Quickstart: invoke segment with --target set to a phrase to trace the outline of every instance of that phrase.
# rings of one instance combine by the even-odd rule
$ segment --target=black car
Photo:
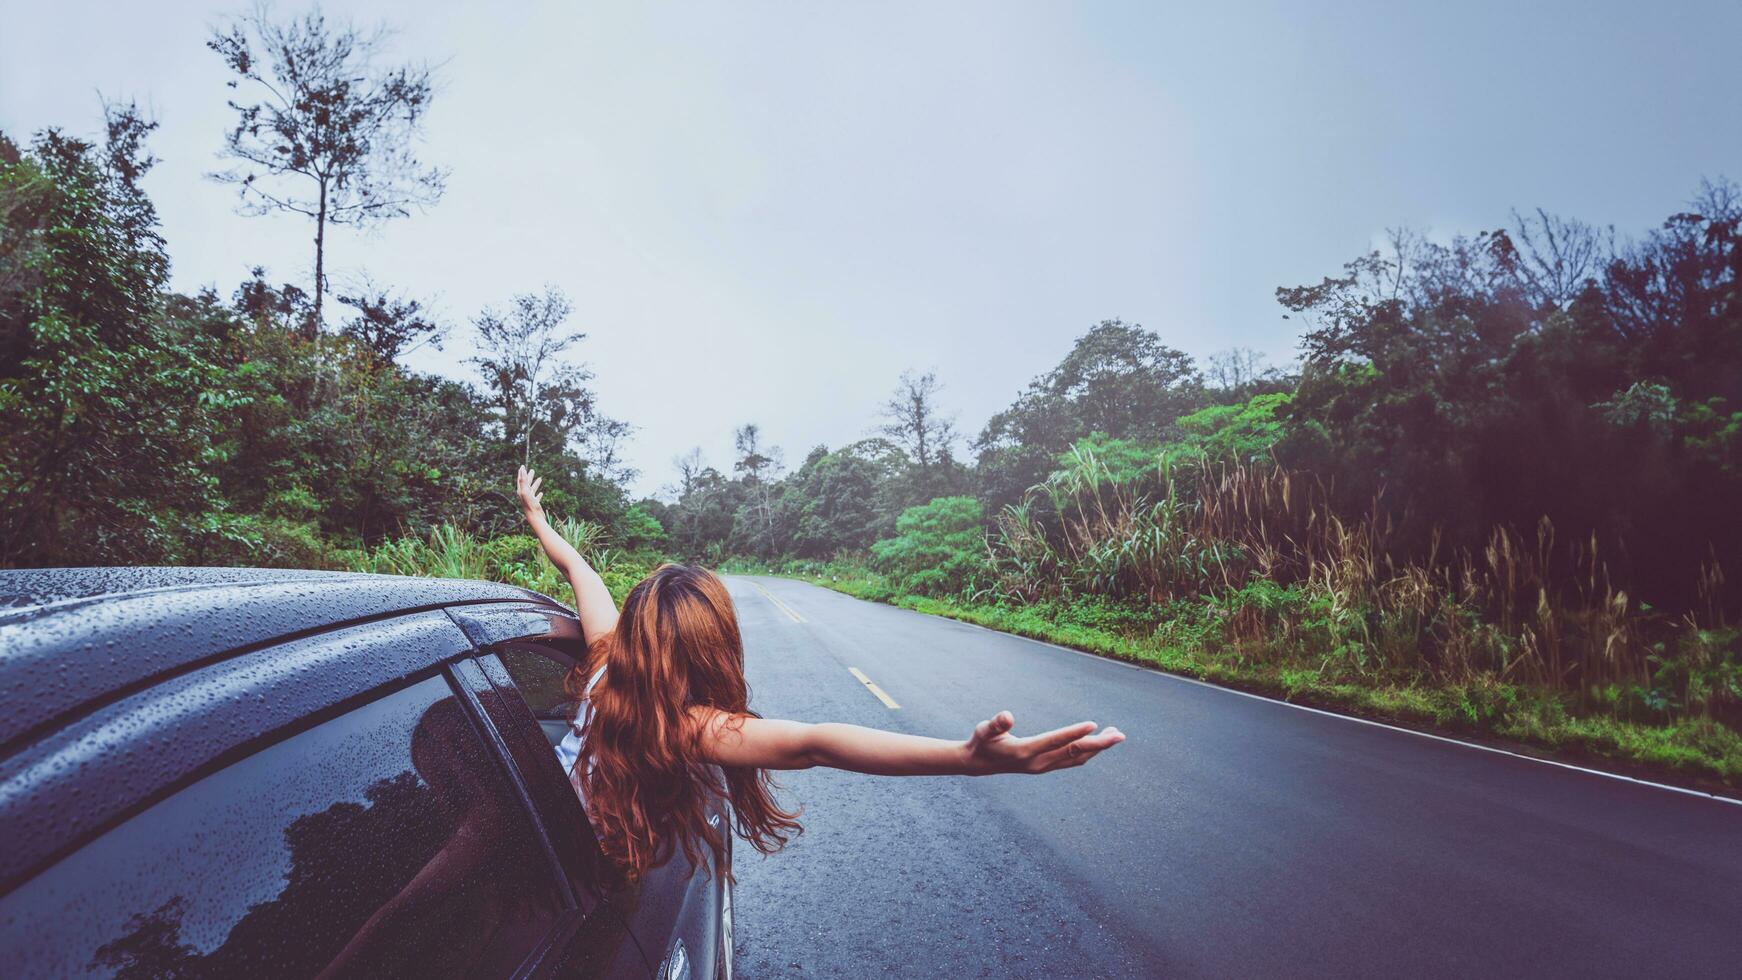
[[[134,568],[0,571],[0,976],[13,977],[544,976],[702,978],[731,976],[731,899],[725,867],[692,868],[681,852],[634,886],[611,874],[553,747],[564,736],[571,708],[561,682],[584,649],[575,614],[547,597],[509,586],[471,581],[275,570]]]

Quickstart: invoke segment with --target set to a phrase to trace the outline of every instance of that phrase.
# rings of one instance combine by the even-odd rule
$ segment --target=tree
[[[825,559],[843,551],[858,551],[893,531],[894,517],[902,509],[893,496],[905,470],[911,465],[903,453],[879,438],[855,443],[832,453],[819,445],[793,474],[783,481],[774,499],[774,525],[780,536],[771,543],[770,552]]]
[[[129,105],[109,105],[102,137],[92,142],[45,130],[25,150],[0,135],[0,446],[0,565],[177,563],[318,566],[334,563],[337,550],[373,546],[389,535],[420,535],[438,523],[454,523],[487,535],[508,533],[521,524],[514,500],[500,490],[500,475],[532,451],[554,508],[645,537],[652,525],[626,519],[622,488],[596,477],[599,468],[622,479],[620,443],[627,428],[598,414],[584,369],[538,359],[539,349],[562,345],[566,304],[558,297],[522,298],[531,315],[502,314],[500,339],[514,341],[515,325],[526,327],[527,345],[505,344],[528,357],[495,356],[505,387],[475,386],[411,372],[391,359],[440,331],[419,305],[373,284],[358,292],[358,319],[336,334],[308,333],[313,304],[301,287],[272,284],[261,267],[226,300],[210,287],[188,297],[167,289],[168,254],[142,183],[153,161],[145,146],[153,125]]]
[[[774,446],[763,451],[760,427],[754,423],[747,423],[734,431],[734,443],[738,456],[733,469],[741,475],[747,499],[734,521],[733,538],[756,553],[770,554],[773,526],[772,502],[775,478],[780,467],[780,450]]]
[[[621,540],[626,547],[633,549],[654,548],[666,541],[667,533],[654,511],[657,502],[640,502],[628,507],[621,521]]]
[[[598,477],[619,486],[627,485],[638,475],[638,471],[627,464],[623,454],[624,445],[635,428],[627,423],[614,419],[592,410],[578,428],[583,454]]]
[[[1279,388],[1287,386],[1280,370],[1266,364],[1263,354],[1248,348],[1234,347],[1209,355],[1205,372],[1206,381],[1224,397],[1241,400],[1263,388]]]
[[[419,301],[395,296],[387,289],[366,279],[349,295],[342,294],[335,297],[340,303],[355,310],[357,314],[341,328],[341,333],[357,340],[372,352],[379,364],[387,364],[427,343],[439,350],[448,328],[434,319]]]
[[[1394,234],[1386,249],[1362,256],[1319,284],[1278,290],[1279,301],[1310,324],[1302,343],[1305,365],[1275,449],[1282,464],[1322,479],[1339,514],[1378,510],[1389,522],[1388,558],[1400,562],[1438,554],[1481,553],[1496,527],[1532,528],[1546,519],[1561,544],[1543,557],[1565,588],[1589,587],[1594,569],[1633,598],[1660,608],[1689,609],[1699,599],[1696,569],[1717,556],[1742,552],[1742,526],[1733,513],[1742,474],[1725,466],[1742,418],[1742,307],[1735,284],[1742,278],[1742,197],[1722,182],[1705,186],[1690,207],[1593,271],[1593,231],[1540,214],[1514,233],[1490,232],[1437,244],[1418,234]]]
[[[717,561],[733,535],[733,525],[743,499],[743,484],[729,480],[713,467],[704,467],[694,473],[688,483],[688,488],[662,519],[673,552],[692,560],[706,558]]]
[[[567,434],[563,424],[578,425],[591,410],[591,394],[583,385],[590,376],[581,369],[557,363],[558,356],[585,337],[584,332],[564,330],[564,324],[573,309],[565,295],[554,286],[547,286],[543,295],[518,294],[505,312],[487,308],[472,320],[483,355],[471,359],[481,370],[493,399],[501,414],[505,444],[522,446],[522,464],[531,460],[534,432],[542,414],[560,436]]]
[[[943,387],[933,370],[918,374],[910,370],[903,373],[895,391],[880,413],[887,421],[875,430],[903,448],[923,476],[943,457],[949,454],[955,438],[954,419],[942,413],[937,404],[937,396]]]
[[[1286,436],[1286,413],[1292,397],[1289,392],[1270,392],[1256,395],[1244,402],[1210,406],[1180,418],[1175,424],[1180,436],[1163,448],[1171,454],[1185,450],[1201,452],[1212,460],[1223,461],[1256,462],[1268,459],[1273,447]],[[1152,454],[1148,460],[1149,469],[1154,469],[1155,460]]]
[[[182,556],[214,528],[222,502],[203,466],[215,453],[215,415],[230,407],[232,393],[196,339],[185,336],[163,316],[162,291],[169,267],[153,209],[138,182],[153,162],[142,146],[153,126],[130,105],[106,105],[106,141],[97,146],[50,129],[38,136],[27,154],[0,138],[0,372],[0,544],[0,564],[117,563]]]
[[[48,251],[46,217],[54,205],[54,183],[35,161],[30,161],[16,144],[0,133],[0,374],[11,375],[30,348],[29,324],[33,299],[45,275]]]
[[[1582,221],[1561,217],[1537,207],[1531,216],[1513,211],[1514,225],[1510,236],[1518,249],[1517,271],[1526,283],[1533,300],[1539,307],[1564,308],[1597,278],[1616,252],[1613,227],[1600,229]]]
[[[764,473],[773,469],[778,464],[773,455],[766,455],[762,452],[760,427],[754,423],[748,423],[734,430],[734,445],[739,457],[734,464],[734,470],[743,474],[747,483],[763,482]],[[770,453],[778,453],[777,449]]]
[[[1051,471],[1058,454],[1083,437],[1095,432],[1152,445],[1162,442],[1174,420],[1206,403],[1202,378],[1188,355],[1162,343],[1157,334],[1116,319],[1103,321],[1086,332],[1053,370],[1033,380],[1012,406],[991,418],[974,443],[983,482],[983,495],[990,508],[1013,503]]]
[[[306,292],[293,284],[287,283],[275,288],[266,280],[267,272],[263,266],[255,266],[251,271],[251,278],[240,285],[233,294],[232,304],[236,312],[249,322],[257,325],[276,319],[295,326],[299,331],[306,331],[312,320],[312,310]]]
[[[330,25],[319,9],[276,23],[264,1],[250,13],[213,28],[207,44],[236,76],[226,84],[235,91],[246,85],[259,101],[228,100],[237,120],[225,137],[224,152],[237,163],[211,177],[237,186],[243,214],[290,212],[311,218],[316,224],[313,315],[304,332],[311,338],[321,329],[327,225],[368,226],[410,214],[410,208],[434,206],[443,192],[447,172],[419,161],[412,146],[435,91],[431,71],[425,64],[380,68],[374,64],[389,34],[383,27],[366,33],[348,25]]]
[[[673,458],[672,463],[679,473],[679,483],[677,487],[677,496],[680,500],[690,495],[695,490],[697,479],[706,467],[701,447],[697,446],[680,455]]]
[[[1149,438],[1160,434],[1171,420],[1196,407],[1201,397],[1202,380],[1188,355],[1161,342],[1159,335],[1116,319],[1099,323],[1083,336],[1044,381],[1044,390],[1068,403],[1082,432],[1098,431],[1125,438]]]

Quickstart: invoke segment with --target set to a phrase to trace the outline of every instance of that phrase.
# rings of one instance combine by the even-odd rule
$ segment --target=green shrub
[[[970,596],[990,582],[993,573],[989,563],[983,527],[984,517],[980,503],[972,497],[942,497],[920,506],[909,508],[896,520],[897,537],[877,541],[871,548],[871,567],[889,576],[897,590],[919,596]]]
[[[1291,393],[1278,392],[1256,395],[1244,404],[1210,406],[1180,418],[1174,424],[1181,437],[1163,448],[1168,455],[1202,453],[1215,460],[1250,462],[1266,459],[1287,432],[1283,417],[1292,399]]]
[[[1064,484],[1076,491],[1101,485],[1125,486],[1156,480],[1160,457],[1160,448],[1129,439],[1118,439],[1098,431],[1076,441],[1071,448],[1057,457],[1059,468],[1050,478],[1052,482]]]
[[[1043,607],[1055,622],[1061,626],[1076,627],[1122,636],[1147,636],[1157,628],[1157,607],[1138,601],[1122,601],[1096,595],[1083,595],[1048,604]]]
[[[634,504],[627,509],[620,522],[620,538],[623,545],[628,548],[638,550],[657,547],[665,542],[667,536],[665,529],[660,522],[640,504]]]
[[[328,564],[328,547],[315,523],[279,516],[264,516],[215,512],[188,523],[187,532],[192,541],[187,557],[197,564],[287,568],[319,568]]]
[[[488,572],[502,569],[508,566],[524,564],[538,559],[540,553],[537,539],[527,534],[513,534],[487,539],[481,543],[481,554]]]
[[[1224,621],[1214,605],[1200,600],[1179,599],[1158,604],[1156,611],[1157,625],[1154,636],[1164,645],[1190,651],[1204,651],[1216,645],[1220,640],[1225,629]]]

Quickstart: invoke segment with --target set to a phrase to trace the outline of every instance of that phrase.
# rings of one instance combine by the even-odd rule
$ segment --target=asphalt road
[[[767,716],[850,722],[924,734],[965,738],[974,722],[1008,707],[1021,734],[1087,719],[1120,726],[1129,739],[1083,768],[1041,776],[887,779],[821,769],[783,775],[784,799],[804,806],[805,835],[767,860],[740,845],[736,910],[740,977],[1506,976],[1736,976],[1742,969],[1742,806],[1570,770],[1324,715],[776,578],[729,578],[745,637],[753,708]],[[890,710],[848,668],[858,669],[901,707]]]

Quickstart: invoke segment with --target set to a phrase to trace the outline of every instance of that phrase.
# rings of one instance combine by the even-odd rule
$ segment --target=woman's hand
[[[550,526],[542,507],[542,479],[533,471],[521,465],[517,472],[516,490],[523,514],[549,560],[568,580],[573,590],[584,636],[589,643],[612,631],[618,617],[617,607],[599,574],[588,564],[581,554]]]
[[[524,517],[530,522],[535,523],[545,517],[541,501],[542,478],[537,478],[535,473],[524,466],[520,466],[517,475],[517,494]]]
[[[1114,727],[1107,727],[1097,734],[1095,722],[1084,722],[1035,736],[1018,737],[1011,734],[1015,719],[1010,711],[1002,711],[993,718],[979,723],[973,735],[962,747],[969,774],[1021,773],[1038,774],[1062,768],[1080,766],[1101,752],[1124,740],[1124,734]]]

